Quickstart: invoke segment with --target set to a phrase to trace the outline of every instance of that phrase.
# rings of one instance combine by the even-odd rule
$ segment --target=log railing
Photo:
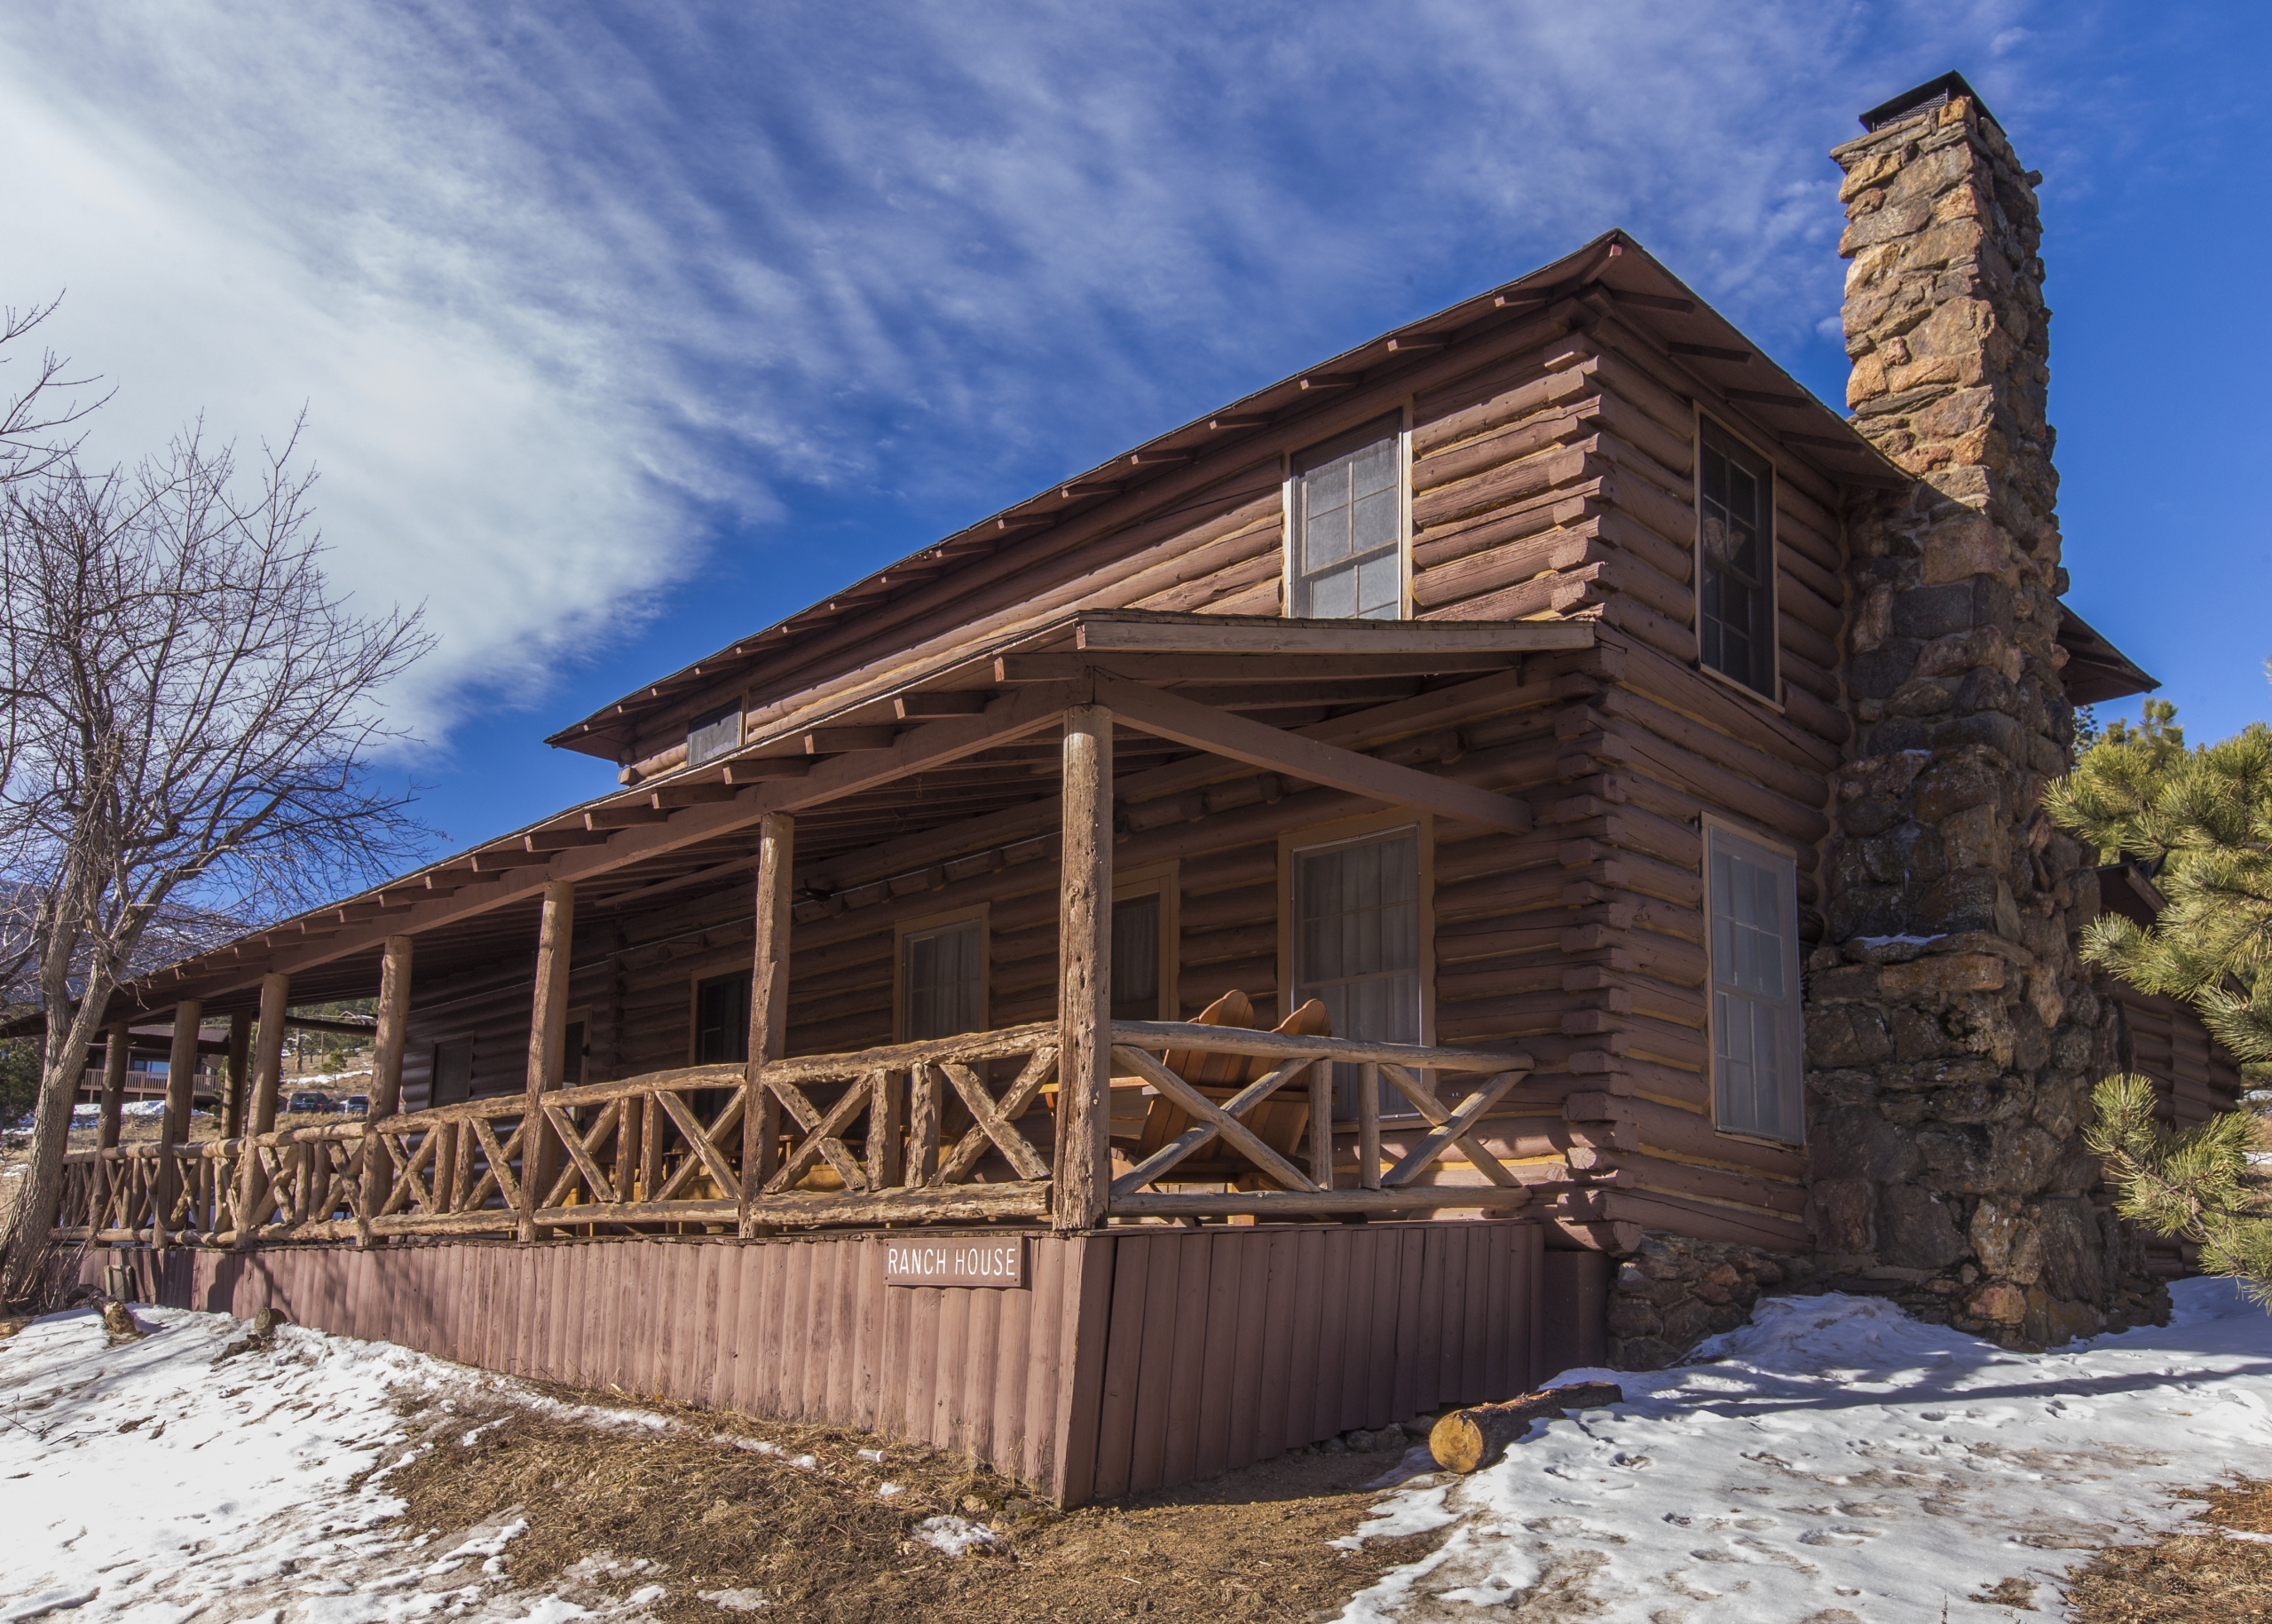
[[[696,1067],[545,1092],[533,1122],[523,1094],[497,1095],[397,1116],[190,1145],[134,1144],[68,1156],[61,1239],[212,1245],[526,1233],[580,1234],[1044,1219],[1051,1213],[1059,1027],[1040,1022],[993,1032],[766,1063],[760,1071],[776,1133],[745,1128],[748,1086],[742,1064]],[[1115,1021],[1109,1029],[1115,1088],[1183,1127],[1111,1181],[1111,1217],[1305,1216],[1455,1207],[1512,1208],[1524,1200],[1519,1180],[1471,1130],[1530,1066],[1528,1057],[1165,1022]],[[1195,1086],[1163,1062],[1169,1052],[1242,1057],[1269,1068],[1232,1093]],[[1336,1168],[1329,1072],[1337,1063],[1361,1068],[1355,1166]],[[1377,1094],[1382,1080],[1408,1101],[1427,1128],[1393,1165],[1382,1166]],[[1273,1097],[1299,1083],[1306,1098],[1306,1150],[1274,1145],[1249,1123]],[[1455,1146],[1485,1183],[1419,1183]],[[1428,1075],[1460,1079],[1456,1104],[1441,1100]],[[556,1169],[539,1191],[524,1187],[529,1167]]]

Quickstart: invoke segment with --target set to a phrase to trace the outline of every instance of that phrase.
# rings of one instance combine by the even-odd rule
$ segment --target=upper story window
[[[1699,636],[1701,664],[1768,698],[1775,698],[1775,627],[1772,469],[1767,462],[1707,420],[1703,424],[1699,487]]]
[[[984,927],[982,920],[972,918],[933,928],[908,932],[901,937],[903,1040],[911,1042],[984,1029]]]
[[[1391,415],[1295,455],[1291,469],[1291,547],[1290,613],[1297,618],[1403,618],[1402,435],[1400,416]]]
[[[738,700],[715,710],[698,715],[690,721],[687,739],[687,765],[698,765],[729,753],[741,745],[742,711]]]
[[[1710,1021],[1716,1122],[1720,1131],[1795,1142],[1803,1140],[1803,1045],[1795,863],[1792,857],[1708,823],[1706,863],[1709,912]]]

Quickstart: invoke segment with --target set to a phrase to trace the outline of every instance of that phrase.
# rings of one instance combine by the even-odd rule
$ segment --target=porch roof
[[[544,882],[576,880],[580,920],[667,904],[671,895],[753,872],[760,818],[770,811],[797,816],[801,915],[843,911],[1049,836],[1059,826],[1057,719],[1069,704],[1106,704],[1119,720],[1114,793],[1123,809],[1184,796],[1227,777],[1272,770],[1292,783],[1331,784],[1392,805],[1430,805],[1448,815],[1526,826],[1527,807],[1377,753],[1394,741],[1440,730],[1503,705],[1528,653],[1590,647],[1592,623],[1303,620],[1116,610],[1082,611],[845,698],[828,709],[755,733],[730,753],[590,800],[323,908],[311,911],[131,982],[120,991],[130,1016],[200,998],[209,1016],[252,1008],[264,974],[289,973],[296,1005],[367,995],[377,987],[385,938],[415,935],[421,980],[506,966],[532,952]]]

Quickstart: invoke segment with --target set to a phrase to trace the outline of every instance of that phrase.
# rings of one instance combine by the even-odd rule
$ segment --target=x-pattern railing
[[[826,1224],[1038,1219],[1050,1210],[1059,1033],[1053,1022],[768,1064],[758,1069],[755,1112],[744,1066],[699,1066],[546,1092],[532,1120],[523,1095],[497,1095],[365,1123],[288,1129],[244,1140],[75,1153],[67,1166],[66,1234],[77,1238],[221,1244],[482,1234],[795,1227]],[[1529,1069],[1528,1057],[1165,1022],[1116,1021],[1108,1031],[1116,1089],[1140,1088],[1148,1107],[1185,1124],[1112,1180],[1109,1212],[1124,1217],[1275,1211],[1290,1217],[1347,1206],[1379,1208],[1425,1188],[1424,1205],[1519,1205],[1521,1182],[1474,1131],[1485,1115]],[[1232,1055],[1268,1068],[1231,1092],[1191,1083],[1166,1062],[1176,1053]],[[1306,1156],[1257,1131],[1259,1108],[1297,1085],[1308,1096]],[[1345,1123],[1337,1169],[1329,1069],[1354,1064],[1361,1075],[1353,1172]],[[1424,1125],[1384,1167],[1377,1097],[1384,1082]],[[1420,1182],[1455,1147],[1487,1183],[1487,1189]],[[1440,1098],[1435,1078],[1460,1079],[1456,1100]]]

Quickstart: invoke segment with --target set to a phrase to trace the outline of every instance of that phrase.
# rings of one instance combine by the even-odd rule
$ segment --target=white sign
[[[894,1238],[883,1242],[885,1283],[889,1286],[931,1286],[1020,1288],[1025,1284],[1023,1237],[987,1238],[955,1237],[929,1240]]]

